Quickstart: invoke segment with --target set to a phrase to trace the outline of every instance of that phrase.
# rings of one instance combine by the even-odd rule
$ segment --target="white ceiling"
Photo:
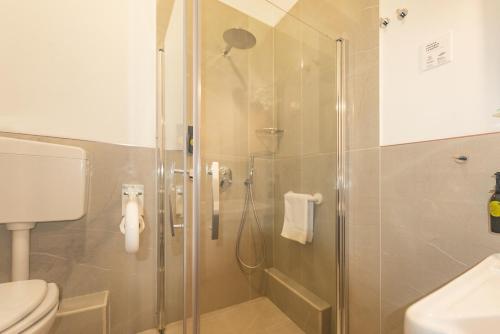
[[[263,0],[219,0],[219,1],[236,9],[241,12],[258,20],[272,27],[276,26],[291,8],[295,5],[298,0],[269,0],[271,1]]]

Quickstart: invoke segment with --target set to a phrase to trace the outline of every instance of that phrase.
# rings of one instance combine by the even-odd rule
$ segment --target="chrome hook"
[[[465,163],[469,160],[468,156],[462,155],[457,156],[453,157],[457,163],[461,164]]]
[[[401,8],[397,9],[397,11],[398,19],[401,20],[405,19],[408,14],[408,9],[404,8]]]
[[[390,19],[387,17],[383,17],[385,18],[380,18],[380,27],[382,28],[386,28],[390,23]]]

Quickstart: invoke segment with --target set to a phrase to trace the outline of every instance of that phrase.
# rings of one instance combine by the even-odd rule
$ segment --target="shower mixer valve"
[[[223,166],[222,165],[219,169],[220,179],[220,187],[222,190],[223,191],[229,188],[232,184],[232,171],[230,168]]]

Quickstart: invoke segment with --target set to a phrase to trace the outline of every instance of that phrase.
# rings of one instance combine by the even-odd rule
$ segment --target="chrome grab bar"
[[[175,228],[184,228],[184,224],[175,224],[175,220],[173,207],[172,202],[172,191],[174,182],[173,181],[175,174],[184,174],[186,171],[191,179],[192,177],[192,170],[185,171],[182,169],[175,169],[175,163],[172,163],[170,170],[170,175],[168,185],[166,188],[168,194],[166,198],[167,203],[169,212],[169,221],[171,236],[175,238]]]
[[[232,184],[232,172],[230,168],[224,166],[220,166],[218,162],[214,161],[209,165],[206,166],[207,175],[210,175],[212,179],[211,181],[212,195],[212,224],[211,228],[212,232],[211,237],[212,240],[219,240],[220,207],[220,191],[223,191],[229,188]]]
[[[171,187],[169,187],[168,192],[167,201],[168,199],[169,216],[170,226],[171,236],[174,237],[175,237],[175,224],[173,210],[171,199],[171,194],[172,192]]]
[[[219,169],[219,162],[213,161],[209,167],[207,164],[207,174],[211,176],[212,182],[211,181],[212,195],[212,227],[211,240],[218,240],[219,236],[220,207],[220,195],[219,191],[220,185],[219,176],[220,178]]]
[[[170,169],[170,173],[166,187],[167,195],[166,197],[167,205],[169,213],[169,218],[170,232],[172,237],[175,237],[175,223],[173,211],[172,200],[171,196],[172,190],[172,184],[174,183],[175,169],[175,165],[173,162],[172,165]]]
[[[187,170],[182,169],[178,169],[174,168],[173,171],[174,174],[182,174],[187,173],[187,176],[188,174],[190,180],[192,181],[194,176],[192,168]]]

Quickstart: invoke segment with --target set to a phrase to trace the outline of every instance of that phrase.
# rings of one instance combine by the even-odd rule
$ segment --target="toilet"
[[[55,319],[59,304],[59,290],[56,284],[52,283],[48,283],[42,280],[25,280],[0,284],[0,334],[16,334],[20,333],[27,334],[47,334],[52,326]]]
[[[0,334],[48,334],[54,322],[59,304],[59,290],[56,284],[29,278],[30,232],[36,225],[48,222],[65,222],[77,220],[84,216],[86,212],[88,176],[88,162],[86,152],[78,147],[4,137],[0,137],[0,184],[9,191],[0,193],[0,225],[4,224],[11,233],[11,282],[0,284]]]

